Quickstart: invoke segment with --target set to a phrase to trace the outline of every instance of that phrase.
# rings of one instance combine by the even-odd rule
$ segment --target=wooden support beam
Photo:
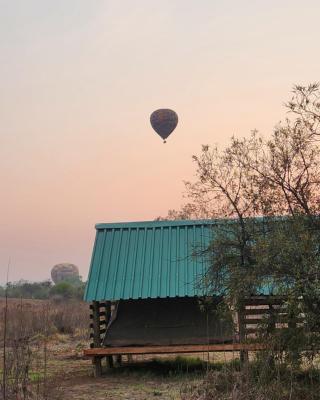
[[[105,307],[107,303],[101,302],[99,302],[100,308],[103,307]],[[94,307],[93,304],[90,304],[89,307],[91,311]]]
[[[106,364],[107,368],[111,368],[110,369],[114,367],[113,356],[111,355],[107,355],[106,358]]]
[[[107,324],[106,323],[106,320],[102,319],[104,320],[99,319],[98,322],[100,326],[103,325]],[[90,326],[90,328],[94,329],[93,328],[93,323],[91,323]]]
[[[279,315],[275,313],[274,315],[270,315],[270,317],[266,318],[246,318],[244,321],[245,325],[259,325],[263,324],[264,327],[267,323],[270,327],[272,324],[275,328],[276,324],[288,324],[289,322],[289,317],[286,315]],[[297,323],[301,323],[305,322],[305,318],[301,317],[297,318],[296,318],[295,322]]]
[[[92,309],[93,339],[94,348],[93,350],[100,348],[101,344],[100,331],[100,305],[98,301],[94,301],[92,305]],[[101,355],[96,355],[93,360],[95,371],[95,376],[99,378],[102,374]]]
[[[246,298],[244,301],[244,305],[247,306],[267,305],[281,305],[285,302],[285,298],[281,297],[265,296],[267,297],[256,297]]]
[[[105,303],[105,316],[106,326],[105,333],[106,333],[109,322],[111,318],[111,302],[109,301]],[[112,355],[108,355],[107,358],[107,367],[109,368],[113,368],[114,364]]]
[[[106,331],[106,329],[100,329],[99,335],[100,334],[101,335],[105,333]],[[90,333],[90,338],[93,338],[94,340],[95,334],[96,333]],[[101,336],[100,338],[100,344],[101,342]]]
[[[102,310],[100,313],[99,311],[99,316],[104,316],[105,314],[104,310],[103,312]],[[95,318],[94,317],[93,313],[92,315],[91,313],[89,317],[91,318],[89,319],[91,319]],[[98,301],[97,303],[99,303]]]
[[[258,351],[266,348],[265,344],[257,343],[234,343],[230,344],[222,344],[200,345],[183,345],[161,346],[150,346],[128,347],[111,347],[88,349],[84,350],[84,355],[89,357],[96,356],[139,354],[166,354],[183,353],[212,352],[239,351],[243,350],[248,351]]]
[[[250,335],[259,333],[260,332],[258,327],[254,327],[256,328],[245,328],[245,332],[248,336],[250,333]]]
[[[106,302],[105,309],[105,319],[107,326],[111,317],[111,302]]]
[[[122,362],[122,356],[123,355],[120,354],[116,355],[116,362],[117,366],[121,366]]]
[[[272,312],[275,312],[281,314],[286,314],[286,310],[281,308],[277,308],[273,310],[271,310],[268,308],[253,308],[249,309],[245,309],[244,308],[243,313],[245,316],[252,315],[269,315],[274,313]]]
[[[237,306],[238,314],[238,320],[239,334],[240,344],[244,343],[246,339],[246,326],[244,316],[244,311],[245,307],[244,303],[240,300]],[[248,351],[243,348],[240,351],[240,361],[243,365],[248,363]]]

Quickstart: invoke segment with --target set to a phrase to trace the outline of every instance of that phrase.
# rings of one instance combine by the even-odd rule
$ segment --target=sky
[[[285,101],[290,99],[293,85],[320,81],[320,55],[317,44],[320,36],[320,1],[262,0],[221,1],[209,0],[0,0],[0,283],[6,280],[7,263],[10,258],[9,281],[23,279],[37,281],[49,278],[51,267],[57,263],[70,262],[77,265],[83,278],[87,277],[95,233],[94,224],[105,222],[151,220],[173,208],[178,209],[183,202],[184,180],[192,180],[196,172],[191,156],[200,153],[202,143],[224,146],[232,135],[247,136],[255,128],[268,137],[278,121],[286,118]],[[178,126],[165,145],[150,127],[149,118],[151,112],[159,108],[173,108],[179,115]]]

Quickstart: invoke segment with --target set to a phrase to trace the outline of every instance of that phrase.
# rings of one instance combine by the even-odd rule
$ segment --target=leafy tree
[[[72,299],[70,298],[74,297],[74,286],[70,283],[66,281],[62,281],[64,282],[60,282],[52,287],[50,291],[50,296],[58,296],[64,299]]]
[[[216,147],[203,146],[201,154],[193,157],[197,168],[195,182],[186,184],[189,201],[180,212],[171,211],[167,217],[179,218],[188,209],[188,217],[201,216],[212,218],[223,218],[215,228],[215,235],[207,249],[197,249],[211,261],[205,279],[205,284],[215,291],[223,294],[225,299],[240,309],[244,298],[267,288],[272,289],[274,294],[285,296],[292,321],[298,321],[299,315],[305,315],[305,324],[292,323],[289,327],[290,335],[279,338],[297,359],[297,354],[301,355],[302,348],[315,348],[319,337],[320,317],[317,312],[320,304],[320,228],[319,224],[320,200],[320,150],[319,146],[320,128],[320,91],[317,83],[307,87],[295,86],[292,99],[287,105],[290,117],[276,126],[270,139],[266,140],[257,131],[253,131],[249,138],[238,139],[233,137],[229,145],[223,151]]]
[[[75,299],[82,300],[84,295],[85,283],[76,281],[76,284],[71,283],[73,282],[67,281],[62,281],[52,287],[50,291],[50,297],[57,297],[63,299]]]

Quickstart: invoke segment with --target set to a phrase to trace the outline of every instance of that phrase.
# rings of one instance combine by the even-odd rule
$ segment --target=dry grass
[[[5,399],[46,399],[53,398],[55,393],[54,386],[57,390],[57,374],[52,372],[50,368],[53,353],[50,347],[52,343],[62,340],[63,334],[68,333],[69,337],[76,343],[88,338],[89,334],[88,325],[88,308],[86,304],[79,302],[60,303],[44,301],[9,299],[7,310],[7,323],[4,327],[5,300],[0,301],[0,330],[1,362],[2,379],[0,383],[0,396]],[[4,331],[6,331],[5,352],[4,351]]]
[[[88,304],[77,301],[62,302],[57,302],[38,300],[12,299],[8,299],[7,322],[7,335],[9,339],[25,337],[31,338],[37,335],[45,334],[50,335],[57,333],[66,333],[87,338],[89,333],[88,324]],[[5,304],[4,299],[0,299],[0,329],[3,333],[4,310]]]
[[[54,303],[46,301],[20,300],[10,300],[8,308],[6,378],[6,399],[43,400],[85,400],[89,399],[100,400],[144,400],[158,398],[165,400],[296,400],[304,399],[313,400],[320,399],[320,380],[319,365],[315,362],[312,369],[306,367],[305,371],[279,370],[270,375],[270,366],[267,362],[255,361],[252,354],[250,366],[246,371],[239,371],[238,353],[200,353],[192,356],[168,357],[161,355],[155,361],[153,356],[135,356],[133,362],[125,361],[122,366],[109,370],[103,378],[94,379],[91,360],[83,357],[83,349],[89,347],[89,305],[80,302],[74,303]],[[3,322],[3,311],[4,303],[0,301],[0,321]],[[0,323],[0,342],[3,337],[4,324]],[[3,353],[0,349],[0,357],[3,361]],[[3,374],[3,364],[1,368]]]
[[[87,304],[79,303],[52,303],[47,301],[25,300],[17,300],[9,299],[7,333],[6,390],[6,399],[34,399],[39,400],[60,398],[60,400],[73,399],[93,399],[97,400],[108,399],[141,399],[159,398],[166,400],[176,400],[180,398],[181,387],[187,383],[191,378],[197,380],[202,379],[205,371],[205,363],[193,359],[189,364],[181,359],[171,364],[162,358],[156,362],[151,362],[151,357],[138,356],[131,365],[125,364],[121,367],[108,372],[102,379],[94,379],[91,360],[83,357],[83,349],[89,346],[89,309]],[[4,302],[0,302],[0,321],[3,321]],[[3,336],[3,323],[0,327],[1,341]],[[200,359],[206,354],[199,354]],[[3,355],[0,351],[1,361]]]

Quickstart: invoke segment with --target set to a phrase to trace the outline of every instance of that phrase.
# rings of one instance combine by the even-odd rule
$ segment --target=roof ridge
[[[211,225],[217,223],[220,219],[200,219],[198,220],[163,220],[159,221],[155,220],[151,221],[142,221],[122,222],[100,223],[96,223],[95,227],[97,230],[104,229],[134,228],[161,227],[185,226],[192,225],[190,226],[197,225]]]

